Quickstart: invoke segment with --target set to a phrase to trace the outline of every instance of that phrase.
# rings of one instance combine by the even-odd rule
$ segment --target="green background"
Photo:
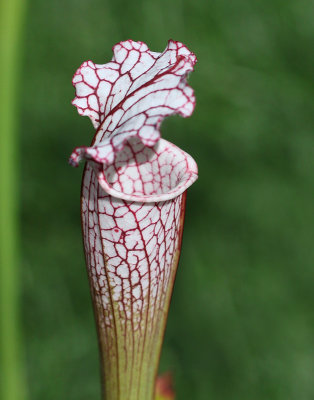
[[[166,333],[160,371],[174,371],[178,400],[309,400],[314,398],[314,314],[313,179],[314,175],[313,98],[313,3],[303,0],[218,0],[214,1],[168,0],[115,1],[95,0],[29,0],[23,39],[23,58],[20,94],[20,134],[21,300],[24,350],[29,400],[83,400],[100,398],[97,344],[83,254],[80,227],[80,183],[83,167],[74,170],[66,162],[74,146],[88,145],[94,133],[89,118],[79,116],[70,102],[75,93],[70,81],[73,74],[83,61],[90,59],[97,63],[107,63],[112,57],[111,48],[115,43],[129,38],[146,42],[153,51],[163,51],[169,38],[182,41],[198,56],[198,63],[188,82],[195,90],[197,105],[192,118],[170,117],[162,126],[162,135],[192,155],[199,165],[199,180],[189,189],[182,252]]]

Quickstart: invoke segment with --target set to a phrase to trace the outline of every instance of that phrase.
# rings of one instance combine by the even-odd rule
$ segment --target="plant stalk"
[[[1,187],[0,196],[0,322],[1,328],[0,351],[1,356],[0,361],[1,379],[0,392],[4,400],[21,400],[25,398],[25,387],[21,351],[21,334],[19,310],[19,246],[18,242],[19,230],[18,212],[19,206],[18,151],[18,91],[20,72],[21,56],[22,30],[25,12],[26,0],[1,0],[0,7],[0,85],[1,89],[0,106],[0,183]]]

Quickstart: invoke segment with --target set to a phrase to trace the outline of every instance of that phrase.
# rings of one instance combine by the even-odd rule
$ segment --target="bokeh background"
[[[198,56],[198,65],[188,81],[196,93],[197,105],[192,118],[171,117],[162,124],[162,135],[192,155],[199,164],[199,180],[189,189],[182,251],[167,328],[160,367],[161,372],[171,370],[174,374],[178,400],[309,400],[314,398],[314,306],[313,185],[314,169],[313,63],[313,3],[303,0],[195,0],[140,1],[114,0],[29,0],[23,35],[23,53],[19,111],[21,263],[21,287],[22,327],[28,395],[31,400],[83,400],[100,398],[100,382],[96,335],[83,255],[80,227],[80,184],[83,167],[72,169],[66,162],[74,146],[88,145],[94,133],[89,118],[79,116],[71,103],[74,93],[70,78],[83,61],[90,59],[97,63],[107,63],[112,57],[111,48],[115,43],[129,38],[146,42],[153,51],[163,51],[169,38],[182,41]]]

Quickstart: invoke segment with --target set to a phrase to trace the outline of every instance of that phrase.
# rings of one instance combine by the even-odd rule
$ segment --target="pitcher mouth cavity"
[[[170,142],[161,139],[156,143],[154,147],[148,147],[143,144],[139,138],[134,137],[129,140],[121,151],[117,153],[114,162],[111,164],[92,163],[99,183],[105,192],[116,198],[129,201],[144,202],[153,202],[166,201],[174,198],[180,195],[190,186],[194,183],[198,176],[197,164],[191,156]]]

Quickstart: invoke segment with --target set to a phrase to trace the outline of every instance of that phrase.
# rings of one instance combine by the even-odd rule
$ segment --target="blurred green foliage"
[[[197,106],[192,118],[171,117],[162,126],[162,135],[191,154],[199,164],[199,179],[189,190],[182,253],[169,318],[161,362],[161,371],[174,371],[178,400],[270,400],[306,400],[314,398],[313,374],[314,368],[314,307],[313,184],[314,171],[313,100],[313,4],[304,0],[228,0],[116,1],[94,0],[30,0],[24,42],[24,58],[20,104],[22,109],[20,150],[21,154],[21,186],[23,323],[26,346],[26,361],[30,400],[83,400],[100,398],[97,344],[83,254],[80,227],[80,182],[83,168],[73,169],[67,165],[67,158],[75,146],[88,145],[94,135],[90,120],[79,116],[70,101],[74,96],[71,80],[73,74],[83,61],[90,59],[97,63],[107,63],[112,57],[111,48],[115,43],[129,38],[146,42],[153,51],[163,51],[169,38],[184,42],[198,57],[199,62],[189,81],[196,93]]]

